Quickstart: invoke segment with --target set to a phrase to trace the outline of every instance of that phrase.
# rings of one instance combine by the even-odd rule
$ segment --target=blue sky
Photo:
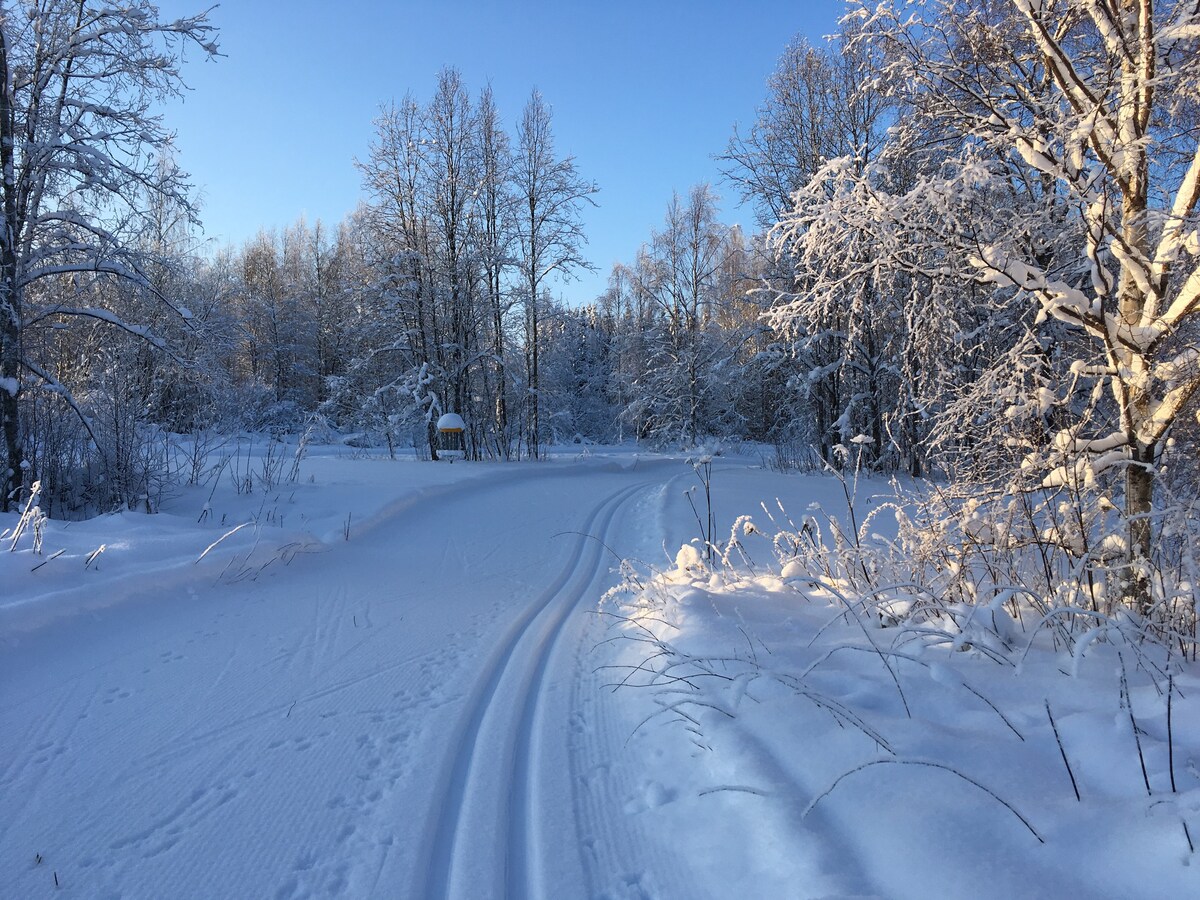
[[[749,212],[737,210],[732,190],[721,183],[713,155],[724,150],[735,121],[748,126],[765,94],[765,82],[790,38],[800,32],[814,42],[835,30],[842,0],[750,0],[743,2],[648,0],[490,2],[368,2],[364,0],[228,0],[212,12],[224,57],[213,63],[192,53],[183,71],[192,91],[166,109],[169,126],[177,131],[180,162],[203,192],[205,233],[219,242],[240,243],[262,228],[283,228],[302,215],[334,225],[358,204],[361,182],[352,161],[367,155],[379,106],[410,92],[424,102],[432,93],[440,68],[457,66],[473,94],[489,80],[511,133],[531,90],[537,86],[552,106],[558,152],[575,156],[579,172],[599,185],[598,208],[586,210],[587,254],[598,270],[556,290],[573,303],[593,300],[604,288],[613,262],[629,261],[661,220],[672,191],[709,180],[722,196],[725,220],[750,222]],[[203,0],[159,0],[164,18],[204,9]]]

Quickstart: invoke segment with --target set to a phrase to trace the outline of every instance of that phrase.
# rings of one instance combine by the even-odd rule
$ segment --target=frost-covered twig
[[[951,766],[939,762],[913,759],[887,759],[874,760],[864,763],[842,774],[828,787],[814,798],[802,813],[800,818],[805,818],[823,799],[831,794],[844,779],[877,765],[900,765],[925,767],[948,772],[983,791],[1011,812],[1041,844],[1045,844],[1045,840],[1028,820],[1010,803],[980,782]]]
[[[85,570],[90,568],[93,563],[107,548],[107,544],[103,544],[87,555],[85,561]]]
[[[35,481],[31,487],[27,501],[17,523],[12,532],[9,552],[15,551],[18,543],[26,530],[41,514],[40,508],[37,504],[41,488],[41,481]]]
[[[904,707],[907,717],[911,718],[912,714],[902,687],[898,678],[880,647],[876,643],[866,626],[856,614],[853,618],[865,637],[881,660],[892,679]],[[828,592],[846,606],[847,610],[852,610],[855,604],[839,591],[828,584],[813,578],[805,578],[804,580]]]
[[[249,525],[254,524],[251,520],[239,525],[227,532],[207,547],[193,563],[198,564],[204,557],[226,539]]]
[[[65,547],[55,552],[48,557],[31,568],[31,572],[36,571],[58,557],[65,553]]]

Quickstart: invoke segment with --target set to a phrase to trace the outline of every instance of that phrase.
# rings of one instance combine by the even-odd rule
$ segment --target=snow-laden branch
[[[1193,217],[1200,199],[1200,142],[1199,140],[1189,166],[1181,181],[1155,250],[1149,274],[1151,279],[1160,290],[1167,278],[1170,269],[1184,253],[1196,260],[1200,260],[1200,232]],[[1195,298],[1200,289],[1200,262],[1197,262],[1176,303],[1169,307],[1163,318],[1168,327],[1174,328],[1180,318],[1188,314],[1195,304]],[[1147,308],[1147,315],[1152,317],[1158,314],[1158,296]],[[1185,229],[1190,222],[1193,226],[1190,232]]]
[[[91,421],[78,404],[70,390],[63,385],[48,372],[30,360],[22,360],[22,367],[43,381],[43,388],[61,397],[66,404],[70,407],[94,444],[98,442],[92,427]]]

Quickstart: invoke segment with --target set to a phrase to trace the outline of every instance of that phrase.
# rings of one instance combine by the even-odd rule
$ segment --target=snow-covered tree
[[[368,160],[360,164],[371,200],[364,212],[364,224],[373,234],[377,292],[383,301],[373,354],[387,353],[393,377],[428,383],[427,412],[456,411],[468,422],[470,452],[508,456],[516,450],[518,421],[529,425],[537,416],[538,324],[548,278],[568,275],[584,262],[579,254],[583,238],[577,207],[594,189],[576,175],[573,160],[555,158],[548,108],[536,93],[518,130],[516,148],[503,129],[493,95],[487,88],[473,105],[457,70],[442,71],[433,100],[423,105],[409,97],[376,120],[377,135]],[[523,305],[525,366],[510,358],[521,349],[510,313]],[[520,438],[529,441],[529,428],[522,426]],[[431,426],[431,455],[437,455]],[[519,401],[522,416],[512,414]],[[528,301],[532,289],[539,302]],[[523,369],[524,386],[516,384]]]
[[[796,36],[787,47],[767,82],[767,97],[757,111],[756,118],[744,135],[736,125],[724,155],[719,158],[724,176],[755,209],[760,227],[770,229],[792,206],[792,195],[804,186],[827,160],[847,155],[864,160],[873,157],[883,139],[882,121],[889,111],[889,102],[879,83],[877,71],[862,48],[849,47],[841,40],[831,46],[814,46],[803,36]]]
[[[892,102],[883,89],[873,52],[842,39],[816,48],[800,36],[788,46],[767,83],[767,95],[747,133],[736,129],[721,160],[725,177],[755,209],[760,223],[767,230],[782,218],[803,214],[797,205],[801,190],[806,205],[825,202],[822,191],[807,192],[814,177],[830,159],[844,159],[860,170],[876,157],[882,144]],[[885,411],[878,404],[896,392],[882,382],[891,362],[887,357],[888,315],[875,316],[869,291],[858,290],[858,316],[854,315],[851,295],[843,290],[813,292],[809,270],[826,277],[831,260],[821,255],[843,253],[843,247],[823,241],[813,248],[777,241],[773,249],[783,251],[762,273],[764,299],[813,298],[822,302],[792,304],[775,346],[764,346],[760,362],[769,368],[777,397],[790,399],[791,415],[781,415],[773,425],[776,439],[800,439],[813,446],[826,461],[834,461],[833,447],[863,432],[876,434],[875,452],[882,454]],[[772,323],[781,327],[785,321],[777,316]],[[870,259],[874,250],[860,247]]]
[[[553,442],[566,443],[579,440],[612,441],[617,435],[617,421],[619,410],[611,390],[614,381],[615,345],[612,318],[595,305],[572,308],[557,304],[550,307],[542,321],[542,412],[549,437]]]
[[[730,379],[716,377],[715,369],[724,347],[717,330],[718,313],[725,300],[718,293],[727,229],[717,221],[716,198],[708,184],[692,188],[685,199],[674,193],[668,207],[662,229],[655,231],[635,266],[636,289],[647,299],[655,314],[651,343],[636,405],[637,415],[648,420],[650,433],[659,439],[691,446],[714,427],[717,411],[731,411],[729,403],[715,403],[715,392]]]
[[[369,324],[372,332],[351,369],[357,380],[342,387],[358,397],[372,397],[381,386],[411,382],[422,384],[422,402],[429,417],[441,409],[446,393],[444,317],[439,301],[448,294],[440,278],[438,233],[435,226],[434,193],[430,178],[426,109],[410,94],[399,103],[385,108],[375,122],[376,134],[368,159],[358,163],[369,198],[360,218],[370,246],[367,252],[372,276]],[[436,433],[432,420],[426,427],[426,443],[436,459]]]
[[[525,308],[525,332],[526,388],[525,437],[528,453],[536,459],[542,437],[538,393],[540,386],[540,309],[544,287],[551,276],[570,277],[576,270],[590,266],[581,254],[585,242],[580,209],[597,191],[596,186],[579,175],[573,157],[558,157],[554,144],[551,109],[536,89],[527,103],[517,130],[513,187],[519,212],[516,217],[518,255],[517,264]]]
[[[882,80],[893,87],[904,114],[889,133],[893,154],[879,165],[856,171],[853,162],[831,162],[820,179],[827,205],[809,191],[784,218],[783,235],[804,245],[821,226],[845,238],[842,224],[875,222],[879,259],[895,261],[888,276],[910,278],[916,286],[900,312],[909,319],[920,295],[955,313],[946,332],[995,349],[997,329],[1009,329],[1008,356],[984,361],[981,374],[1004,368],[1024,379],[1032,397],[1010,396],[1003,415],[1019,417],[1032,410],[1049,429],[1042,446],[1028,445],[1024,471],[1039,470],[1042,488],[1104,486],[1120,472],[1124,498],[1120,595],[1144,611],[1150,608],[1155,480],[1172,430],[1200,387],[1194,320],[1200,303],[1200,243],[1197,239],[1200,161],[1195,99],[1200,89],[1200,8],[1191,2],[1028,0],[981,4],[940,0],[918,5],[858,2],[847,19],[854,27],[850,47],[867,47],[887,61]],[[843,269],[844,287],[879,289],[877,266]],[[921,163],[905,182],[893,169],[903,158],[897,147],[917,156]],[[1010,310],[986,331],[968,307]],[[1007,300],[1026,302],[1022,315]]]
[[[490,85],[484,89],[477,104],[476,122],[478,147],[479,196],[474,206],[476,221],[474,227],[475,253],[483,278],[486,309],[482,312],[484,323],[490,327],[490,341],[484,339],[484,345],[491,352],[481,374],[493,421],[494,437],[492,442],[498,455],[507,458],[513,450],[513,436],[510,429],[509,396],[511,377],[507,359],[510,347],[508,317],[515,303],[506,276],[513,263],[515,200],[512,179],[514,164],[509,136],[503,128]]]
[[[186,205],[187,186],[180,172],[158,166],[154,151],[167,145],[170,134],[154,109],[155,100],[181,90],[180,62],[188,45],[209,56],[217,53],[213,29],[204,14],[168,22],[160,19],[156,6],[144,0],[116,4],[74,0],[6,0],[0,6],[0,272],[0,417],[5,455],[0,505],[4,510],[20,498],[27,472],[25,448],[29,437],[23,421],[24,401],[40,388],[56,392],[78,412],[83,412],[24,339],[31,321],[87,318],[104,322],[156,344],[160,341],[146,328],[124,320],[118,310],[88,304],[86,293],[71,299],[58,292],[36,292],[40,281],[78,274],[82,279],[119,278],[152,290],[144,269],[145,254],[134,239],[153,210],[142,203],[148,193],[171,197]]]

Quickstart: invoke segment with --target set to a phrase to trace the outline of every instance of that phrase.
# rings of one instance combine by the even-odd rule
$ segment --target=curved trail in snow
[[[75,586],[106,602],[84,614],[45,617],[36,629],[0,632],[0,852],[11,878],[0,895],[40,896],[49,877],[86,896],[171,897],[249,896],[289,900],[305,897],[638,897],[635,881],[644,875],[671,887],[686,883],[686,868],[646,842],[624,805],[639,789],[636,767],[610,764],[631,727],[602,698],[590,651],[601,635],[589,611],[609,584],[609,546],[626,555],[632,541],[658,545],[655,495],[676,476],[678,461],[612,462],[598,459],[542,469],[506,469],[406,492],[350,532],[324,541],[323,553],[276,559],[295,531],[265,530],[252,563],[262,575],[232,583],[219,577],[230,559],[246,559],[247,549],[222,545],[207,569],[182,552],[170,577],[109,574]],[[684,887],[670,896],[698,896]]]
[[[410,897],[528,897],[542,895],[539,879],[540,851],[534,820],[535,786],[532,769],[538,740],[538,712],[551,655],[568,618],[592,592],[600,575],[610,529],[619,509],[653,482],[644,482],[617,490],[592,509],[579,531],[570,535],[573,544],[568,559],[556,578],[519,616],[481,670],[450,744],[455,750],[434,791],[435,822],[428,828]]]

